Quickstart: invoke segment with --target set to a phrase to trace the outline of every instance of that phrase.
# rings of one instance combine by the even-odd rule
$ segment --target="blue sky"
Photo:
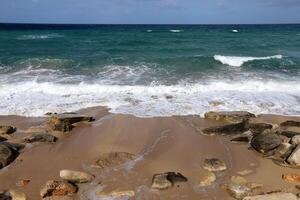
[[[139,24],[212,24],[235,23],[300,23],[300,0],[0,0],[0,22],[49,23],[96,23]]]

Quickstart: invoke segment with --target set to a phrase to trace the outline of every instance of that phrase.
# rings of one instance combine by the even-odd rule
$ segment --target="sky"
[[[23,23],[53,23],[92,24],[243,24],[274,23],[300,23],[300,0],[0,0],[0,22]]]

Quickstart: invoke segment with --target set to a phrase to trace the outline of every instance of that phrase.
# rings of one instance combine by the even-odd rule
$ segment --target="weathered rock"
[[[207,119],[222,120],[227,121],[231,123],[235,123],[244,121],[249,119],[253,117],[255,117],[255,115],[251,113],[245,111],[241,111],[225,112],[217,112],[212,111],[205,113],[205,118]]]
[[[113,191],[108,193],[104,192],[101,191],[96,193],[97,197],[102,198],[108,198],[106,199],[114,198],[114,199],[116,198],[133,197],[135,196],[135,192],[132,190],[125,190],[123,191]]]
[[[49,180],[51,181],[47,181],[43,188],[41,189],[40,194],[42,198],[49,196],[63,196],[76,193],[77,191],[77,187],[65,181],[61,181]]]
[[[189,180],[180,173],[170,172],[164,172],[166,173],[155,174],[152,179],[152,187],[153,189],[157,189],[162,190],[167,189],[171,187],[177,182],[185,182]]]
[[[94,120],[93,117],[85,116],[72,113],[65,113],[67,114],[63,114],[53,115],[50,119],[49,124],[52,129],[56,131],[66,132],[71,131],[74,126],[72,125],[79,122],[90,122]]]
[[[289,164],[297,166],[300,166],[300,145],[298,145],[292,153],[287,160]]]
[[[229,183],[231,184],[226,184],[221,187],[223,188],[228,192],[230,196],[234,197],[234,198],[239,200],[242,199],[250,194],[252,190],[250,190],[252,189],[243,184]]]
[[[250,139],[249,141],[249,137],[245,136],[240,136],[242,137],[238,137],[231,139],[232,144],[233,143],[249,143]]]
[[[300,127],[300,121],[290,120],[283,122],[279,125],[284,126],[289,126]]]
[[[247,181],[244,177],[238,176],[231,176],[231,181],[232,183],[241,184],[246,184],[247,182]]]
[[[41,142],[46,142],[51,143],[56,142],[57,138],[57,137],[54,136],[49,134],[43,133],[37,134],[35,133],[23,139],[24,141],[24,142],[28,143]]]
[[[300,135],[300,132],[291,131],[287,130],[280,130],[276,132],[277,134],[285,136],[289,138],[291,138],[295,136]]]
[[[12,200],[27,200],[27,199],[26,195],[22,192],[14,190],[9,190],[8,192],[12,198]]]
[[[230,124],[220,126],[210,127],[203,130],[201,131],[205,134],[210,135],[218,134],[225,135],[232,135],[239,134],[243,133],[243,132],[248,130],[247,126],[247,122],[246,121],[242,121],[244,122],[241,122]]]
[[[19,154],[18,152],[3,144],[0,144],[0,169],[8,165],[13,161],[15,160],[15,159]]]
[[[300,135],[298,135],[294,136],[291,140],[291,144],[296,145],[300,144]]]
[[[25,145],[24,144],[10,143],[12,142],[3,141],[5,142],[1,142],[0,144],[4,145],[8,147],[13,150],[18,151],[22,151],[20,150],[24,149]]]
[[[52,196],[43,198],[43,200],[78,200],[72,196],[75,196],[73,195],[71,196]]]
[[[87,173],[78,171],[68,170],[61,170],[60,173],[60,177],[63,179],[73,183],[82,183],[91,182],[94,177],[91,175]]]
[[[109,152],[111,153],[107,153],[100,156],[96,163],[96,167],[102,169],[113,167],[123,164],[133,159],[134,159],[135,155],[125,152]]]
[[[247,169],[239,171],[236,173],[242,176],[248,175],[254,172],[253,171],[253,170],[250,169]]]
[[[282,175],[282,179],[286,182],[298,185],[300,185],[300,174],[295,174],[295,173],[293,174],[286,174]]]
[[[257,134],[261,133],[268,129],[272,129],[273,127],[273,125],[272,124],[262,123],[249,123],[249,128],[252,133]]]
[[[8,138],[2,137],[0,135],[0,142],[6,141],[7,139]]]
[[[205,159],[204,162],[203,168],[206,170],[213,172],[219,171],[223,171],[227,169],[227,167],[225,163],[219,159],[215,158],[211,158],[209,159]]]
[[[0,134],[11,134],[15,132],[16,130],[17,129],[11,126],[1,125],[0,126]]]
[[[202,187],[206,187],[212,185],[216,180],[216,175],[212,172],[208,172],[207,174],[200,179],[200,186]]]
[[[274,157],[279,159],[286,160],[287,157],[291,154],[294,147],[294,146],[289,143],[283,143],[279,145],[274,151]]]
[[[278,192],[278,193],[265,194],[261,195],[252,196],[248,196],[242,199],[245,200],[298,200],[297,196],[291,193]]]
[[[278,147],[282,142],[281,138],[278,135],[270,133],[266,133],[268,134],[260,134],[253,137],[251,141],[251,145],[254,149],[258,151],[258,152],[265,153]]]
[[[0,200],[12,200],[12,197],[4,192],[0,192]]]
[[[16,185],[20,187],[24,187],[30,183],[30,180],[26,179],[25,180],[21,180],[16,183]]]

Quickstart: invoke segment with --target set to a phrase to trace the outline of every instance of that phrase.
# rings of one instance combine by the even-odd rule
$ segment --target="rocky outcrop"
[[[15,132],[16,130],[17,129],[11,126],[1,125],[0,126],[0,135],[3,134],[11,134]]]
[[[272,124],[262,123],[249,123],[249,129],[252,133],[257,134],[261,133],[268,129],[272,129],[273,127],[273,125]]]
[[[63,196],[73,194],[77,192],[77,187],[65,181],[61,181],[49,180],[51,181],[47,181],[46,183],[40,191],[40,194],[42,198],[49,196]]]
[[[19,155],[18,151],[15,150],[4,144],[0,143],[0,169],[7,166],[8,165],[13,161],[14,161],[17,156]]]
[[[287,160],[289,164],[296,166],[300,166],[300,145],[298,145],[294,151],[292,153]]]
[[[291,193],[277,192],[279,193],[274,193],[258,195],[254,196],[248,196],[242,199],[245,200],[298,200],[297,196]]]
[[[223,171],[227,169],[227,167],[225,163],[219,159],[215,158],[211,158],[209,159],[205,159],[204,162],[203,168],[206,170],[213,172],[219,171]]]
[[[214,134],[223,135],[231,135],[240,134],[248,130],[247,126],[247,122],[246,121],[242,121],[237,123],[229,124],[221,126],[210,127],[203,130],[202,131],[204,134],[209,135],[216,135]]]
[[[60,177],[63,179],[73,183],[82,183],[91,182],[94,177],[91,175],[87,173],[79,171],[67,170],[61,170],[60,173]]]
[[[57,138],[57,137],[54,136],[49,134],[43,133],[37,134],[35,133],[23,139],[25,143],[43,142],[46,142],[51,143],[56,142]]]
[[[185,182],[189,180],[180,173],[172,172],[164,172],[166,173],[155,174],[152,179],[152,188],[155,189],[164,190],[169,188],[173,186],[175,183],[180,182]]]
[[[96,162],[96,164],[94,167],[101,169],[103,169],[117,166],[125,163],[129,161],[134,159],[135,157],[135,155],[125,152],[112,152],[108,153],[102,154]]]
[[[283,122],[279,125],[281,126],[285,126],[283,127],[289,126],[296,127],[300,127],[300,121],[290,120]]]
[[[256,150],[261,153],[265,153],[278,147],[282,142],[282,140],[278,135],[270,133],[266,133],[268,134],[260,134],[253,137],[251,141],[251,146]]]
[[[251,113],[245,111],[241,111],[223,112],[216,112],[212,111],[205,113],[205,119],[223,120],[232,123],[238,123],[243,121],[247,121],[249,119],[253,117],[255,117],[255,115]]]

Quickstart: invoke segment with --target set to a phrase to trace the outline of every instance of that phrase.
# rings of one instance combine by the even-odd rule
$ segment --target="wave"
[[[240,32],[239,31],[235,29],[233,30],[231,31],[235,33],[236,33]]]
[[[53,34],[36,35],[23,35],[17,38],[19,40],[41,40],[53,38],[63,37],[62,35],[56,34],[53,33]]]
[[[153,32],[153,30],[148,30],[145,32]]]
[[[215,54],[214,59],[222,63],[223,64],[232,66],[236,67],[240,67],[241,66],[245,63],[250,61],[259,60],[279,59],[281,59],[284,57],[282,55],[278,55],[263,57],[248,57],[230,56],[216,55]]]
[[[171,32],[176,33],[183,32],[185,30],[168,30]]]
[[[167,85],[130,86],[128,85],[107,85],[96,83],[64,84],[48,82],[27,81],[11,84],[0,84],[0,114],[7,115],[41,116],[47,112],[58,112],[75,111],[79,109],[94,106],[106,106],[110,108],[113,113],[120,113],[131,114],[142,117],[155,116],[168,116],[177,115],[202,114],[210,110],[247,110],[256,113],[289,114],[296,115],[300,114],[300,82],[260,81],[242,81],[238,82],[216,81],[207,83]]]

